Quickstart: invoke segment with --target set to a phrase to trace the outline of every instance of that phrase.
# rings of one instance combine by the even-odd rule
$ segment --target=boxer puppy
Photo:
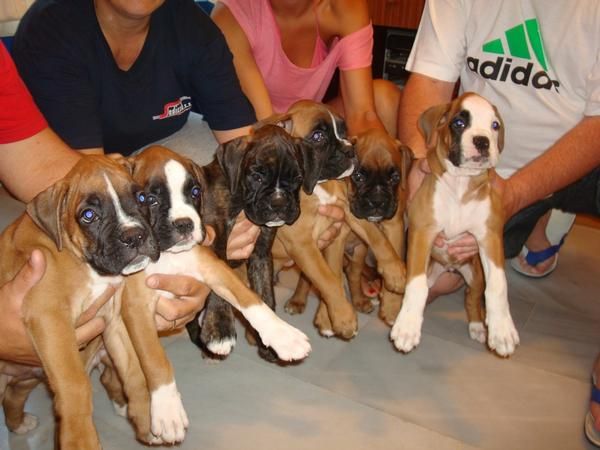
[[[134,183],[126,167],[103,156],[87,156],[82,158],[64,178],[37,196],[27,207],[27,211],[3,232],[0,238],[0,284],[12,279],[34,249],[43,251],[46,263],[45,276],[27,293],[22,307],[25,325],[38,355],[53,394],[58,426],[58,446],[63,449],[99,449],[100,445],[92,417],[92,389],[75,338],[75,324],[78,318],[106,289],[108,285],[121,282],[122,277],[143,269],[150,261],[158,258],[159,253],[140,198],[140,189]],[[133,405],[134,413],[142,415],[137,425],[148,430],[149,411],[142,409],[147,402],[147,391],[143,375],[138,369],[136,356],[120,316],[120,296],[116,295],[97,312],[106,321],[106,329],[103,335],[104,346],[114,362],[120,376],[124,376],[124,389]],[[25,432],[35,427],[36,419],[22,411],[29,392],[37,382],[32,376],[39,375],[39,369],[10,379],[10,371],[0,381],[5,388],[3,403],[8,426],[15,432]],[[137,435],[146,442],[152,442],[151,436]],[[3,363],[3,370],[11,364]]]
[[[403,290],[405,270],[401,257],[403,253],[403,216],[406,197],[405,180],[411,157],[411,151],[389,136],[385,131],[372,129],[356,137],[354,145],[358,159],[358,165],[351,176],[342,181],[332,181],[319,185],[314,194],[303,206],[300,220],[290,227],[282,227],[277,238],[303,272],[295,293],[286,305],[286,311],[292,314],[299,313],[304,310],[309,289],[308,278],[319,291],[322,299],[315,320],[315,324],[323,336],[337,335],[348,340],[356,334],[356,314],[345,297],[342,274],[344,248],[351,239],[354,250],[353,257],[358,259],[358,242],[363,240],[371,245],[378,261],[378,268],[390,290],[384,304],[389,310],[392,292]],[[335,242],[326,249],[324,259],[316,246],[316,236],[328,224],[320,225],[326,221],[312,215],[320,203],[334,202],[344,209],[346,225]],[[353,304],[359,311],[368,312],[372,306],[362,302],[355,285],[360,283],[360,267],[357,273],[354,269],[349,276]]]
[[[485,293],[487,336],[488,346],[502,357],[512,354],[519,343],[519,337],[510,314],[504,269],[503,238],[503,213],[501,199],[491,186],[490,173],[497,162],[504,143],[504,129],[502,120],[496,108],[483,98],[473,93],[466,93],[450,103],[431,108],[423,113],[418,122],[420,130],[424,134],[428,150],[427,158],[431,171],[423,181],[408,209],[409,226],[407,263],[408,269],[406,291],[400,312],[392,328],[391,337],[397,349],[407,353],[420,342],[422,321],[429,288],[443,271],[454,270],[462,274],[468,287],[467,300],[477,312],[484,284],[480,276],[485,275]],[[444,251],[435,249],[432,253],[433,241],[440,231],[451,239],[468,232],[473,234],[477,240],[482,272],[477,259],[463,263],[454,260]]]
[[[206,284],[218,295],[241,312],[251,326],[255,328],[264,345],[273,348],[278,357],[285,361],[301,359],[308,355],[310,346],[305,335],[282,320],[253,292],[242,281],[226,263],[218,258],[210,248],[200,245],[205,236],[204,223],[199,213],[206,198],[206,182],[201,169],[191,161],[163,147],[153,146],[131,159],[133,177],[143,188],[144,202],[149,209],[151,226],[156,234],[161,253],[158,261],[149,264],[144,272],[128,278],[124,289],[123,316],[147,380],[151,398],[152,433],[167,443],[179,442],[184,439],[188,421],[174,378],[173,369],[157,337],[154,322],[154,314],[160,293],[145,287],[145,278],[152,273],[190,275]]]
[[[353,151],[348,142],[338,140],[335,132],[343,132],[342,120],[329,113],[323,105],[310,101],[301,101],[293,105],[288,113],[276,115],[256,124],[254,134],[249,138],[237,142],[238,149],[233,148],[234,142],[224,146],[222,152],[217,154],[220,166],[214,163],[205,168],[213,203],[206,208],[207,221],[217,229],[216,251],[221,257],[226,258],[226,239],[238,212],[243,209],[250,220],[261,227],[261,234],[248,261],[248,273],[251,285],[272,308],[276,306],[272,287],[273,273],[271,250],[277,227],[294,222],[300,213],[300,198],[313,191],[318,181],[326,177],[335,177],[344,172],[351,172]],[[234,324],[230,309],[210,298],[200,333],[192,323],[188,329],[193,339],[212,353],[224,356],[230,352],[236,340]],[[288,215],[286,220],[263,217],[264,213],[272,214],[273,208],[282,208]],[[285,130],[291,131],[294,127],[302,127],[302,139],[290,137]],[[274,357],[259,346],[259,354],[272,362]],[[275,180],[279,180],[279,192],[292,192],[279,199],[275,187]],[[280,148],[278,156],[267,156],[274,148]],[[283,150],[292,141],[295,147],[295,151]],[[292,116],[304,117],[301,121],[292,120]],[[299,188],[302,179],[302,194]],[[278,141],[277,147],[272,146]]]

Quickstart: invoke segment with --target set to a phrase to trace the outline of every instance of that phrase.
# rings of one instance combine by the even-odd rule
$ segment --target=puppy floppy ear
[[[315,150],[314,146],[299,138],[294,138],[297,158],[303,172],[303,180],[302,187],[305,192],[310,195],[313,191],[320,178],[322,167],[322,157],[321,152]]]
[[[250,136],[241,136],[225,143],[219,146],[216,151],[216,157],[222,171],[225,175],[228,182],[230,191],[232,195],[238,191],[240,183],[242,171],[242,163],[250,140]]]
[[[431,107],[422,113],[418,121],[418,128],[425,138],[427,149],[435,148],[438,137],[439,128],[447,121],[447,115],[450,109],[450,103],[446,104],[443,104]]]
[[[408,183],[408,176],[411,166],[414,155],[410,147],[403,144],[397,139],[396,142],[401,158],[401,187],[404,191],[407,187]]]
[[[63,247],[63,241],[62,236],[64,229],[64,223],[63,218],[66,208],[69,189],[69,184],[65,181],[59,181],[44,191],[38,194],[32,201],[27,204],[26,210],[28,214],[37,226],[41,228],[54,242],[58,250],[61,251]]]

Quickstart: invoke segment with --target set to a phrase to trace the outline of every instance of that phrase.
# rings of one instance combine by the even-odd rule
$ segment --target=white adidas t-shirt
[[[455,81],[460,77],[462,91],[474,91],[487,98],[496,105],[505,122],[506,134],[505,146],[498,168],[500,174],[506,177],[545,151],[561,136],[576,125],[584,116],[600,115],[600,0],[427,0],[417,37],[407,64],[408,70],[446,81]],[[574,158],[578,149],[573,149]]]

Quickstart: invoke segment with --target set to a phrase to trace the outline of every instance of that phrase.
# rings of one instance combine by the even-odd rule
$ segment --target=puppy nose
[[[283,192],[277,191],[275,192],[274,192],[271,198],[271,204],[273,208],[277,208],[278,209],[285,207],[288,203],[286,195]]]
[[[133,249],[140,247],[145,241],[147,237],[146,231],[142,228],[138,227],[131,227],[126,229],[121,233],[120,240],[126,247],[135,248]]]
[[[370,196],[369,198],[369,202],[373,208],[380,208],[384,206],[387,200],[385,193],[382,189],[378,187],[375,190]]]
[[[193,231],[194,225],[192,220],[188,218],[179,218],[181,219],[177,219],[172,222],[174,227],[177,231],[179,233],[183,235],[189,234]]]
[[[486,156],[490,145],[489,138],[485,136],[474,136],[473,139],[473,144],[478,151],[484,156]]]

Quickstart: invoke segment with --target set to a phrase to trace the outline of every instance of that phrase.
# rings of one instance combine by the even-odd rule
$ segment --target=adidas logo
[[[482,45],[482,52],[499,55],[495,60],[483,60],[473,57],[467,57],[467,65],[471,71],[478,73],[484,78],[504,82],[511,82],[518,85],[531,86],[537,89],[550,89],[554,88],[557,92],[560,85],[559,81],[552,79],[548,73],[548,63],[544,49],[542,37],[540,33],[537,19],[530,19],[518,25],[505,31],[504,38],[494,39]],[[527,64],[514,63],[514,59],[529,60]],[[536,66],[532,61],[534,57],[541,70],[534,71]]]

